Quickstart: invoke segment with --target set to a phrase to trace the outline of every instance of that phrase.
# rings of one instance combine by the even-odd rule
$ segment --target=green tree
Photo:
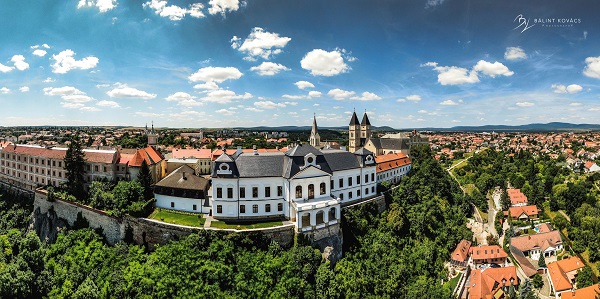
[[[138,171],[137,179],[141,186],[143,187],[144,191],[144,198],[146,202],[154,197],[153,188],[153,181],[151,173],[148,165],[145,159],[142,162],[141,168],[139,172]]]
[[[561,230],[568,227],[570,224],[569,222],[562,214],[558,213],[554,219],[552,221],[552,225],[556,228],[560,230]]]
[[[590,266],[586,266],[579,270],[579,271],[577,276],[575,280],[577,288],[582,288],[587,287],[593,285],[593,272]]]
[[[532,280],[534,287],[539,289],[543,287],[544,283],[542,277],[539,273],[536,273],[533,278]]]
[[[540,253],[540,257],[538,261],[538,266],[543,268],[547,267],[545,260],[544,253],[542,253],[544,252]]]
[[[86,196],[84,186],[85,167],[86,167],[85,153],[83,151],[81,143],[78,137],[72,137],[64,158],[68,191],[71,195],[75,196],[77,200],[84,200]]]

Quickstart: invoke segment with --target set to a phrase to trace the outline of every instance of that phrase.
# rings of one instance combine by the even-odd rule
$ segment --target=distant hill
[[[557,122],[552,122],[544,124],[538,123],[512,126],[508,125],[495,125],[473,126],[457,126],[450,128],[422,128],[417,130],[445,131],[466,132],[489,132],[493,131],[500,132],[553,132],[576,131],[596,131],[600,130],[600,124],[576,124]]]

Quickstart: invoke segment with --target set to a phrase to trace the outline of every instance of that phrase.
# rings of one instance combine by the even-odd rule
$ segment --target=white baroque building
[[[361,201],[376,196],[376,165],[373,153],[362,148],[353,153],[340,150],[319,150],[309,144],[301,144],[291,148],[286,152],[254,153],[246,153],[239,151],[232,155],[224,154],[215,160],[212,173],[212,191],[211,202],[213,217],[222,220],[243,220],[288,219],[295,223],[297,231],[308,231],[339,223],[341,204]]]

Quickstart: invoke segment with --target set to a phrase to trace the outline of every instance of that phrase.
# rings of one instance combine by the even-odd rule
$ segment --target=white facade
[[[161,208],[182,211],[196,213],[202,213],[206,214],[209,213],[210,207],[204,207],[203,205],[204,199],[178,197],[159,194],[155,194],[156,203],[156,207]]]
[[[377,174],[377,183],[379,184],[386,181],[390,183],[390,184],[394,184],[398,183],[401,179],[401,178],[405,176],[410,172],[412,165],[410,164],[408,165],[384,171],[383,171]]]

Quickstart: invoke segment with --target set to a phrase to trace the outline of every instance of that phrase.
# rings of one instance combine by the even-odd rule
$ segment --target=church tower
[[[354,111],[351,120],[349,124],[349,145],[348,150],[352,153],[359,149],[360,145],[360,125],[358,121],[357,116],[355,112]]]
[[[146,133],[148,137],[148,146],[154,147],[155,148],[157,144],[158,134],[155,133],[153,125],[153,121],[152,123],[152,128],[150,132],[148,132],[147,125],[146,126]]]
[[[318,132],[316,118],[316,114],[313,119],[313,121],[311,133],[309,141],[311,146],[316,147],[314,148],[319,148],[320,144],[320,137]]]
[[[371,137],[371,125],[367,115],[366,110],[365,113],[363,117],[361,122],[360,133],[361,142],[360,143],[360,147],[364,146]]]

